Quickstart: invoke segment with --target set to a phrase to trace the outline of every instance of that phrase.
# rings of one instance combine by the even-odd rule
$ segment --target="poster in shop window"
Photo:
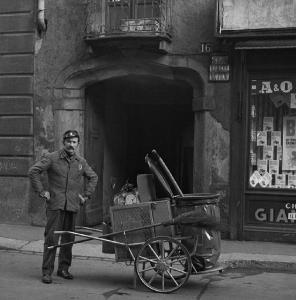
[[[263,131],[273,131],[273,117],[264,117],[263,122]]]
[[[282,146],[277,146],[275,147],[276,149],[276,159],[281,160],[282,160],[282,155],[283,157],[282,153],[283,149],[282,151]]]
[[[258,131],[257,134],[257,146],[262,146],[267,145],[267,131]]]
[[[273,158],[273,146],[267,145],[265,146],[263,146],[263,159],[268,160],[274,159]]]
[[[295,189],[296,187],[296,175],[288,175],[288,183],[289,187]]]
[[[267,160],[258,160],[257,163],[257,169],[260,175],[263,176],[267,171]]]
[[[296,175],[288,175],[288,186],[291,188],[296,188]]]
[[[282,169],[285,170],[296,170],[296,116],[285,116],[287,117],[283,117],[283,158],[283,164]]]
[[[269,160],[269,173],[272,174],[278,174],[279,172],[279,160]]]
[[[277,187],[282,188],[286,187],[285,186],[285,177],[287,177],[283,174],[277,174],[275,178],[275,182]]]
[[[271,134],[271,145],[276,146],[281,145],[281,131],[272,131]]]

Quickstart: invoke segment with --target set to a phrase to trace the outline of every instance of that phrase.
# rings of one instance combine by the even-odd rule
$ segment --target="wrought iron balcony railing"
[[[154,36],[170,36],[171,32],[171,0],[88,0],[88,11],[86,25],[86,38],[97,38],[111,36],[126,35],[130,36],[135,35],[139,36],[143,35]]]

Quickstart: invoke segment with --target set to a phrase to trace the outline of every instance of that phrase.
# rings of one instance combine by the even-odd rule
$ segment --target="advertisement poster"
[[[261,180],[261,176],[258,171],[255,171],[250,177],[249,182],[251,186],[251,187],[255,187]]]
[[[263,159],[265,160],[269,160],[273,159],[273,146],[264,146],[263,149]]]
[[[261,177],[259,181],[260,186],[263,188],[267,187],[271,184],[272,178],[272,176],[267,172],[262,176]]]
[[[257,146],[262,146],[267,145],[267,131],[258,131],[257,134]]]
[[[291,108],[295,109],[296,107],[296,94],[295,93],[291,93],[290,95],[291,97],[290,108]]]
[[[273,131],[273,117],[264,117],[263,122],[263,131]]]
[[[282,146],[277,146],[276,149],[276,159],[278,160],[282,160]]]
[[[276,146],[281,145],[281,131],[272,131],[271,134],[271,145]]]
[[[267,172],[267,160],[258,160],[257,163],[257,169],[259,173],[261,176],[264,175],[265,172]]]
[[[296,170],[296,116],[285,116],[287,117],[283,117],[283,162],[282,169],[285,170]]]
[[[279,172],[279,160],[269,160],[269,173],[272,174],[278,174]]]
[[[285,175],[283,174],[277,174],[276,177],[275,183],[276,181],[276,186],[279,188],[284,188],[285,186]]]
[[[296,175],[288,175],[288,186],[291,188],[296,188]]]

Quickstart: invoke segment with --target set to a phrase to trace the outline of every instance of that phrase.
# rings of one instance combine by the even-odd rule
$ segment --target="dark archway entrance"
[[[98,174],[102,174],[100,179],[97,193],[99,198],[103,199],[103,215],[108,214],[110,204],[114,194],[126,181],[136,184],[136,178],[137,174],[148,172],[144,160],[145,154],[156,148],[167,163],[182,188],[186,192],[192,192],[193,182],[194,116],[192,108],[193,89],[187,82],[176,80],[169,80],[151,76],[129,75],[99,82],[86,88],[85,135],[86,139],[85,150],[86,156],[93,164]],[[93,223],[90,217],[87,223]]]

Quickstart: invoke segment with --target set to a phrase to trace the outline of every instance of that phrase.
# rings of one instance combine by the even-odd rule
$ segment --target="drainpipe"
[[[45,0],[38,0],[38,5],[37,22],[37,30],[40,37],[42,37],[45,33],[47,29],[47,21],[45,18]]]

